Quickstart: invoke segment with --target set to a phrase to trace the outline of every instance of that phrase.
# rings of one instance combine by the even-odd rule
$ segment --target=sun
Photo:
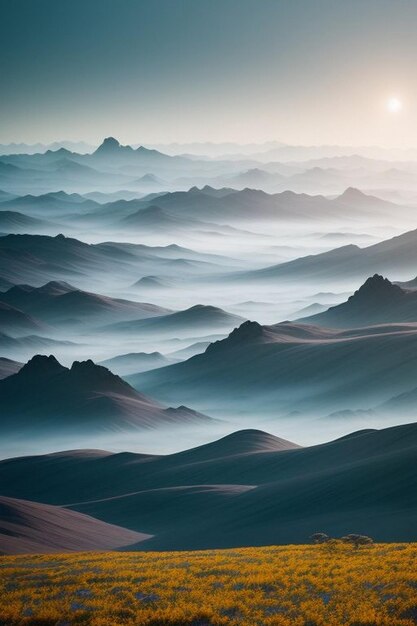
[[[386,109],[387,107],[388,112],[395,114],[400,112],[401,111],[403,107],[403,103],[402,102],[399,98],[395,97],[390,97],[392,98],[389,98],[386,104]]]

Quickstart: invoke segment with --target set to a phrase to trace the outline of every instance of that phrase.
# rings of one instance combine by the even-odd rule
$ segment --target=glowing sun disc
[[[399,113],[402,109],[403,105],[400,99],[399,99],[395,97],[391,97],[387,102],[387,110],[391,113]]]

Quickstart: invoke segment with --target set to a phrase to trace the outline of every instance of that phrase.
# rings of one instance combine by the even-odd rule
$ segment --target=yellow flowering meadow
[[[347,546],[282,546],[186,552],[142,553],[80,553],[64,555],[10,556],[0,558],[0,625],[5,626],[67,626],[74,624],[97,626],[141,625],[192,626],[377,626],[415,626],[417,622],[417,544],[378,544],[357,549]]]

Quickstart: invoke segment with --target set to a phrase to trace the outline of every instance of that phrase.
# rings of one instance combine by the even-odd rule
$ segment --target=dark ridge
[[[404,290],[400,287],[392,283],[386,278],[378,274],[374,274],[373,276],[368,278],[365,282],[349,299],[349,301],[361,298],[361,299],[384,300],[388,298],[396,297],[404,295]]]
[[[108,137],[103,140],[102,144],[98,147],[94,153],[94,154],[106,152],[111,152],[111,151],[119,149],[121,147],[119,141],[112,137]]]
[[[210,344],[206,349],[206,353],[210,353],[226,347],[237,345],[255,340],[263,336],[264,329],[258,322],[249,320],[244,322],[230,333],[228,337]]]
[[[54,355],[35,355],[22,367],[18,374],[20,377],[25,376],[41,378],[53,376],[67,369],[59,363]]]

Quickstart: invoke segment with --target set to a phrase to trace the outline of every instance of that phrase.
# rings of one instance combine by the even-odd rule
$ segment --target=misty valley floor
[[[417,620],[417,543],[403,544],[381,544],[357,549],[345,546],[331,548],[321,545],[305,545],[188,552],[108,553],[77,553],[70,555],[28,555],[0,558],[0,625],[5,626],[52,626],[72,624],[83,624],[91,626],[233,626],[413,626]]]

